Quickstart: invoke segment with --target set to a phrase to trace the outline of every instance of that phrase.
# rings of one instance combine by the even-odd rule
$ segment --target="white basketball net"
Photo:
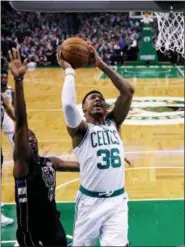
[[[179,53],[184,57],[185,57],[184,48],[184,13],[180,13],[174,12],[167,13],[155,12],[155,14],[157,18],[159,34],[158,37],[156,44],[156,49],[159,50],[164,53],[166,51],[170,50],[175,51]]]

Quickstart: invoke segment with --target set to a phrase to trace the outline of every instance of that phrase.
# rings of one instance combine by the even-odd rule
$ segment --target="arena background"
[[[135,88],[135,95],[132,106],[121,132],[125,147],[126,156],[133,165],[126,167],[126,189],[129,195],[129,238],[132,246],[171,246],[184,245],[184,126],[184,60],[178,53],[169,51],[164,53],[154,50],[158,32],[156,20],[149,24],[150,29],[147,33],[139,16],[140,12],[102,13],[39,13],[19,12],[12,9],[8,2],[2,2],[1,41],[3,55],[7,56],[7,49],[15,45],[19,47],[22,59],[29,57],[29,68],[24,80],[25,94],[30,128],[35,132],[38,138],[41,155],[56,155],[66,159],[74,160],[70,138],[67,133],[61,108],[60,95],[64,77],[64,73],[58,66],[56,60],[56,47],[65,39],[72,36],[83,37],[91,41],[105,62],[110,65],[132,83]],[[72,237],[75,195],[79,187],[79,173],[57,173],[57,179],[56,198],[58,202],[58,209],[62,212],[61,219],[64,224],[70,242]],[[77,102],[81,110],[80,103],[85,93],[94,88],[99,90],[106,96],[108,107],[112,107],[117,96],[117,91],[103,73],[99,69],[88,67],[79,69],[76,73],[76,82]],[[3,167],[2,188],[2,201],[6,203],[2,210],[7,216],[15,218],[14,189],[14,183],[12,173],[12,150],[3,133],[2,136],[2,143],[5,160]],[[15,236],[16,222],[11,225],[2,228],[1,239],[2,246],[16,246]],[[9,84],[14,87],[12,76],[9,74]]]

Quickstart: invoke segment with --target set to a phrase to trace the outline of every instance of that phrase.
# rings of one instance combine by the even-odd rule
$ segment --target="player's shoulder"
[[[53,164],[50,158],[46,157],[40,156],[40,164],[46,166],[53,166]]]
[[[2,94],[1,92],[1,99],[4,105],[6,105],[9,100],[7,95],[4,91]]]
[[[119,133],[120,131],[120,125],[118,124],[117,123],[115,119],[112,115],[113,114],[108,114],[105,120],[106,125],[110,126],[114,126]]]
[[[107,116],[105,120],[106,125],[110,126],[113,125],[111,124],[116,125],[116,123],[114,119],[108,116]]]
[[[13,88],[9,85],[8,84],[6,91],[9,92],[14,92],[15,91],[14,88]]]

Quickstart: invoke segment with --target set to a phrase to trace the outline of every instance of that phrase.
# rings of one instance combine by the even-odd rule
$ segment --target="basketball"
[[[61,46],[61,54],[63,59],[71,64],[73,68],[79,68],[84,66],[88,64],[89,60],[89,52],[88,45],[86,41],[80,38],[76,37],[72,37],[64,41]]]

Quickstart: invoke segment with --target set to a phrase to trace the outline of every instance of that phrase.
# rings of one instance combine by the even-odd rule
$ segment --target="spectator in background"
[[[48,61],[46,55],[46,50],[44,46],[42,45],[40,45],[38,49],[38,65],[41,66],[47,66],[48,65]]]
[[[37,62],[36,64],[35,59],[36,58],[32,57],[30,58],[30,62],[28,62],[27,67],[29,69],[35,69],[37,66]]]
[[[36,63],[40,66],[57,65],[56,56],[56,47],[66,39],[74,35],[89,40],[99,53],[101,57],[106,61],[111,60],[112,65],[124,63],[124,60],[136,60],[138,51],[138,41],[141,35],[141,27],[140,22],[136,19],[129,19],[129,12],[111,13],[59,13],[19,12],[11,8],[8,2],[2,2],[2,33],[1,40],[10,40],[16,42],[16,44],[20,46],[22,61],[26,57],[34,57]],[[153,35],[154,40],[156,40],[158,34],[158,30],[156,20],[152,24],[154,30]],[[170,53],[170,56],[176,61],[182,64],[182,60]],[[166,59],[166,55],[168,58],[168,53],[164,54],[159,53],[159,58]]]
[[[138,60],[137,59],[138,49],[137,39],[136,35],[133,35],[132,37],[130,46],[128,48],[128,52],[129,60],[134,61]]]

